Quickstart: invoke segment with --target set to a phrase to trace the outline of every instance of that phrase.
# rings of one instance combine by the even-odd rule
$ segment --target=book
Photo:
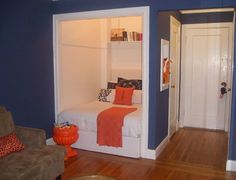
[[[127,31],[123,31],[123,39],[124,41],[128,41],[128,38]]]

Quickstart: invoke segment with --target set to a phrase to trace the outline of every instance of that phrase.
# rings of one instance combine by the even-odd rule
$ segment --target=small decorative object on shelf
[[[111,39],[109,40],[114,41],[131,41],[129,42],[136,41],[142,41],[142,33],[136,32],[135,31],[129,32],[124,29],[126,28],[114,28],[116,29],[111,29]]]
[[[53,129],[53,140],[59,145],[64,145],[66,149],[66,153],[65,160],[66,160],[70,157],[77,156],[77,151],[72,149],[71,146],[74,143],[78,140],[79,136],[78,131],[78,127],[75,125],[67,123],[69,122],[65,122],[63,123],[55,124],[55,126]]]
[[[126,30],[123,28],[114,28],[116,29],[112,29],[111,32],[111,41],[124,41],[123,32]]]

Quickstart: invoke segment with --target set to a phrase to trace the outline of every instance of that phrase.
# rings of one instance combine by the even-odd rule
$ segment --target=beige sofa
[[[0,180],[47,180],[60,179],[61,175],[64,170],[64,159],[65,151],[64,147],[58,146],[57,145],[49,146],[46,145],[46,140],[45,131],[40,129],[30,128],[25,127],[15,126],[10,112],[7,112],[4,107],[0,107],[0,137],[6,136],[8,134],[15,131],[16,135],[25,146],[25,149],[21,151],[12,153],[4,157],[0,158]]]

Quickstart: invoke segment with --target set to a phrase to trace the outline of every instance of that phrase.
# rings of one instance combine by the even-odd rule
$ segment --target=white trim
[[[177,108],[177,118],[176,127],[176,131],[178,130],[179,114],[179,109],[180,109],[179,105],[180,99],[180,70],[181,52],[181,24],[177,19],[172,16],[170,18],[170,59],[172,59],[172,50],[171,45],[172,33],[172,25],[176,24],[178,25],[179,35],[179,43],[178,41],[179,49],[178,60],[176,66],[178,66],[178,71],[176,72],[176,76],[178,76],[178,81],[176,83],[176,89],[178,97]],[[170,136],[170,127],[171,121],[170,117],[171,99],[171,79],[170,77],[169,98],[168,115],[168,136]]]
[[[236,161],[231,160],[227,160],[226,167],[226,171],[232,171],[236,172]]]
[[[233,90],[232,92],[233,83],[232,85],[233,77],[233,71],[234,53],[234,46],[233,29],[233,23],[229,23],[228,27],[229,33],[229,38],[228,36],[229,42],[229,49],[228,60],[230,64],[228,64],[228,71],[227,77],[228,75],[227,84],[227,88],[230,88],[231,90],[231,91],[227,93],[226,105],[225,110],[226,108],[225,117],[225,132],[228,132],[230,128],[231,114],[231,110],[232,94]]]
[[[159,145],[156,149],[155,152],[156,150],[156,157],[158,157],[165,148],[169,142],[169,136],[167,136]]]
[[[57,116],[59,107],[59,85],[58,76],[59,72],[58,61],[58,47],[58,29],[59,23],[57,19],[53,15],[53,54],[54,76],[54,95],[55,115],[55,122],[58,122]]]
[[[144,154],[141,154],[142,158],[150,159],[155,160],[156,158],[156,150],[146,149],[148,150],[144,150],[146,151],[142,153]]]
[[[54,138],[50,138],[46,140],[46,144],[49,145],[56,145],[56,144],[53,139]]]
[[[201,13],[205,13],[220,12],[233,12],[234,10],[234,8],[219,8],[217,9],[205,9],[191,10],[181,10],[180,13],[183,14],[188,14]]]
[[[156,160],[157,158],[165,148],[169,142],[169,136],[167,136],[158,146],[155,150],[147,149],[145,152],[145,154],[142,154],[143,159],[144,158]]]
[[[58,74],[58,47],[57,39],[58,33],[58,26],[61,21],[72,20],[88,19],[107,18],[111,17],[130,16],[142,16],[143,20],[142,29],[143,27],[142,60],[142,64],[143,70],[142,68],[143,84],[143,118],[142,125],[141,148],[141,156],[147,158],[149,157],[148,140],[148,122],[149,116],[148,112],[149,108],[149,23],[150,15],[149,11],[150,7],[146,6],[144,7],[139,7],[125,8],[117,9],[101,10],[93,11],[81,12],[62,14],[53,15],[53,39],[54,61],[54,82],[55,104],[55,119],[57,122],[57,115],[59,112],[58,110],[60,109],[59,104],[60,99],[59,98],[59,86],[57,74]]]

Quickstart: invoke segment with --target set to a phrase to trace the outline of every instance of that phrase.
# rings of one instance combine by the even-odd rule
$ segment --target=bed
[[[142,106],[142,104],[133,104],[128,106],[124,105],[117,105],[110,102],[104,102],[96,100],[96,101],[91,102],[72,109],[66,110],[60,113],[58,117],[59,122],[63,122],[68,121],[69,123],[77,125],[79,128],[79,139],[76,143],[71,146],[75,148],[93,151],[111,154],[130,157],[134,158],[138,158],[142,155],[140,154],[141,130]],[[124,120],[124,124],[122,128],[122,147],[100,146],[97,143],[97,117],[99,113],[111,107],[133,107],[137,108],[137,110],[125,116]]]

